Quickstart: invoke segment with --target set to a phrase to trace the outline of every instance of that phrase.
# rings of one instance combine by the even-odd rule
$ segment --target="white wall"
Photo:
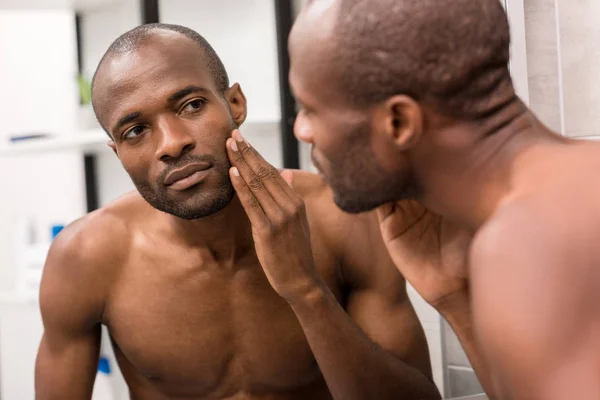
[[[194,29],[208,40],[222,59],[232,82],[239,82],[248,99],[250,120],[276,120],[280,119],[277,48],[274,7],[273,0],[161,0],[160,5],[160,22],[180,24]]]
[[[82,12],[81,30],[82,50],[83,67],[85,75],[91,79],[102,56],[111,44],[117,37],[141,23],[141,13],[139,5],[139,0],[119,0],[88,9]]]
[[[9,135],[40,132],[68,135],[72,134],[77,109],[75,29],[73,12],[55,9],[51,11],[19,10],[0,10],[0,141],[4,142]],[[68,223],[85,212],[83,168],[81,154],[64,152],[51,154],[34,153],[20,156],[0,157],[1,204],[0,209],[0,292],[10,292],[15,289],[16,257],[14,242],[17,219],[23,217],[32,218],[40,240],[49,241],[51,224]],[[0,296],[0,344],[1,398],[9,400],[32,399],[34,361],[42,331],[38,308],[29,303],[21,303],[12,296]]]
[[[26,303],[22,303],[5,301],[0,303],[0,338],[1,342],[0,353],[0,397],[4,400],[34,399],[34,365],[40,340],[43,330],[38,308]]]
[[[0,64],[0,121],[0,136],[21,132],[41,131],[59,132],[70,129],[76,107],[75,95],[76,91],[76,67],[73,14],[67,11],[36,11],[0,10],[0,52],[2,56]]]
[[[9,135],[36,132],[59,134],[72,134],[77,107],[76,70],[76,55],[73,13],[68,11],[36,11],[0,10],[0,122],[0,141],[6,140]],[[0,211],[0,291],[13,290],[15,273],[14,267],[13,236],[16,220],[21,217],[31,217],[35,222],[39,237],[49,240],[50,224],[70,221],[84,212],[84,194],[81,189],[83,182],[81,157],[71,153],[48,155],[38,154],[18,157],[0,158],[0,181],[2,185],[2,197]]]

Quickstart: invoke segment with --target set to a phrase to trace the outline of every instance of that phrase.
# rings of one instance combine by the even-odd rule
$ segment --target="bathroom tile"
[[[448,371],[449,385],[448,384],[449,393],[445,393],[447,397],[453,397],[468,396],[483,393],[483,390],[473,370],[469,368],[450,366]]]
[[[600,26],[597,21],[600,14],[600,2],[596,0],[557,0],[559,13],[559,27],[563,84],[563,96],[565,127],[565,135],[575,137],[595,135],[600,133],[600,71]]]
[[[454,332],[448,324],[444,322],[443,334],[444,342],[444,352],[445,358],[447,365],[452,365],[466,367],[472,367],[457,337]]]
[[[542,122],[555,131],[560,132],[562,119],[561,108],[558,40],[557,39],[557,25],[555,0],[525,0],[525,16],[527,60],[529,91],[529,104],[532,110]]]
[[[530,106],[540,121],[556,132],[561,132],[561,114],[559,101],[560,96],[558,77],[555,75],[550,76],[544,75],[538,75],[529,77]]]

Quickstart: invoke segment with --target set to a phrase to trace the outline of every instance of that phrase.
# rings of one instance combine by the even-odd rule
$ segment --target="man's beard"
[[[334,194],[334,201],[339,208],[346,212],[355,214],[370,211],[384,204],[415,197],[417,194],[415,190],[416,186],[408,171],[399,171],[392,173],[384,169],[378,161],[372,149],[369,139],[369,125],[357,126],[348,136],[343,147],[337,150],[340,160],[324,169],[319,166],[319,162],[313,158],[313,163],[323,174]]]
[[[219,162],[212,156],[208,155],[196,156],[189,155],[181,158],[174,164],[170,165],[159,176],[153,188],[147,181],[138,180],[132,177],[132,181],[143,198],[154,208],[182,219],[191,220],[209,216],[225,208],[233,199],[235,192],[229,177],[230,162],[225,156],[224,161]],[[184,202],[171,199],[164,184],[165,178],[170,172],[194,162],[207,162],[211,164],[213,169],[212,174],[218,175],[217,184],[200,189],[193,187],[186,190],[196,191]]]

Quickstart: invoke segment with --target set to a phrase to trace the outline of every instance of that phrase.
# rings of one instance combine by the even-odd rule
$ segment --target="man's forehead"
[[[209,89],[214,89],[214,83],[207,66],[203,51],[196,43],[190,40],[191,44],[183,42],[183,46],[170,46],[160,42],[156,43],[148,42],[133,50],[124,53],[110,55],[103,63],[97,74],[94,90],[94,98],[98,112],[107,118],[117,105],[128,99],[137,98],[139,94],[158,96],[162,95],[169,96],[175,91],[189,85],[203,86]]]
[[[174,43],[168,43],[173,40],[148,40],[134,49],[120,53],[111,54],[104,61],[98,72],[98,83],[103,84],[114,82],[126,82],[137,77],[142,77],[154,71],[163,70],[170,71],[170,75],[177,72],[204,71],[207,67],[204,57],[204,52],[196,43],[186,37],[184,41],[178,40]]]

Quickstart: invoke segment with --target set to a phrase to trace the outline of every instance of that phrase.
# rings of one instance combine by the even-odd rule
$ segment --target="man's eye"
[[[145,128],[140,125],[132,127],[123,134],[123,139],[132,139],[140,135],[144,132]]]
[[[192,113],[202,109],[205,104],[205,101],[201,99],[196,99],[189,102],[183,107],[182,112],[183,113]]]

